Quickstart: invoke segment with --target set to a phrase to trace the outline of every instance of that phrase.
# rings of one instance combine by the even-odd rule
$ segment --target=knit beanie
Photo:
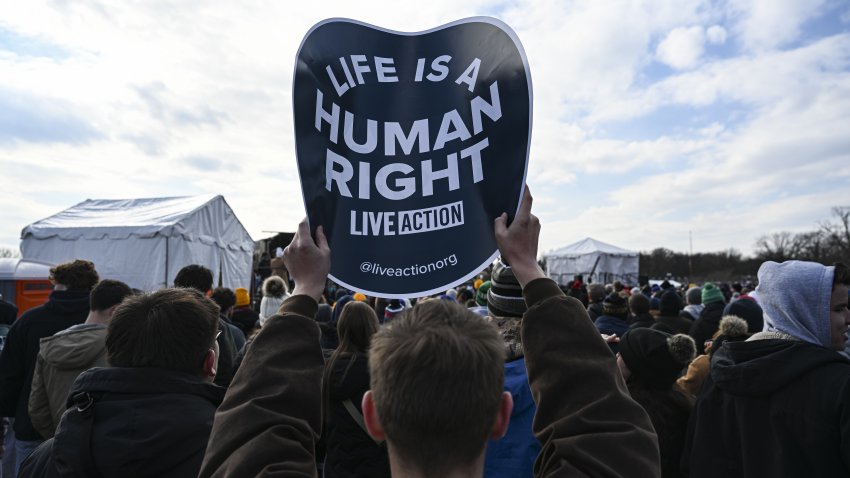
[[[473,284],[473,288],[477,291],[484,282],[482,279],[479,278],[475,280]]]
[[[690,305],[698,305],[702,304],[702,289],[699,287],[692,287],[688,289],[686,294],[687,304]]]
[[[660,316],[677,316],[683,307],[682,301],[678,293],[674,289],[669,289],[661,296],[660,303]]]
[[[356,301],[361,302],[365,302],[367,299],[366,295],[358,292],[353,295],[353,299]]]
[[[723,294],[717,286],[710,282],[706,282],[702,287],[701,296],[702,304],[705,305],[716,302],[724,302],[725,300]]]
[[[250,304],[250,298],[248,290],[244,288],[235,288],[236,302],[236,306],[241,307],[246,306]]]
[[[625,318],[628,313],[628,304],[625,298],[619,292],[612,292],[603,300],[603,314],[616,317]]]
[[[487,302],[488,292],[491,286],[491,281],[488,280],[484,282],[477,287],[477,291],[475,297],[475,302],[480,306],[487,306]]]
[[[510,266],[498,261],[494,267],[491,278],[491,285],[487,293],[487,306],[491,314],[500,317],[521,317],[527,309],[522,293],[522,290]]]
[[[630,381],[634,381],[652,389],[664,390],[669,389],[680,375],[684,367],[688,365],[696,353],[696,347],[692,338],[684,334],[671,335],[661,331],[649,328],[637,328],[629,330],[622,335],[619,344],[619,353],[631,373]]]
[[[745,320],[747,324],[749,333],[751,334],[762,331],[764,326],[763,315],[763,311],[760,305],[754,300],[746,296],[742,297],[726,305],[723,311],[723,316],[731,315],[739,317]]]

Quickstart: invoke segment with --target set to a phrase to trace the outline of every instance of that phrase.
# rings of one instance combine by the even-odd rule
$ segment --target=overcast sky
[[[765,0],[717,2],[683,0],[483,1],[329,1],[298,3],[274,1],[124,2],[25,0],[0,7],[0,246],[17,248],[23,227],[88,198],[127,198],[222,193],[255,240],[271,235],[262,231],[293,231],[304,211],[296,167],[291,102],[292,75],[297,48],[310,27],[326,17],[347,17],[398,31],[421,31],[468,16],[485,15],[500,18],[515,30],[527,54],[534,86],[534,119],[528,179],[542,225],[541,252],[590,237],[637,251],[661,247],[687,252],[689,231],[693,231],[693,251],[715,251],[733,247],[749,254],[758,235],[782,230],[806,231],[829,218],[831,206],[850,204],[850,3],[842,0]]]

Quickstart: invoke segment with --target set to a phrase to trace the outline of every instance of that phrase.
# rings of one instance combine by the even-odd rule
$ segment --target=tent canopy
[[[23,229],[21,248],[24,258],[58,264],[80,258],[93,261],[101,277],[125,281],[129,286],[145,290],[153,290],[171,285],[178,269],[190,264],[200,264],[211,269],[214,277],[214,284],[232,288],[249,287],[254,242],[221,195],[205,196],[110,200],[87,200],[54,215],[31,224]]]
[[[580,241],[550,252],[544,255],[545,264],[548,276],[561,285],[567,286],[577,276],[582,276],[585,282],[608,283],[618,280],[627,284],[637,284],[638,278],[639,257],[637,252],[624,249],[589,237]]]

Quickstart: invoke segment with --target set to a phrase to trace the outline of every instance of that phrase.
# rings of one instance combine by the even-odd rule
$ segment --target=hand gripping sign
[[[308,32],[298,52],[293,89],[297,158],[305,205],[312,230],[322,224],[332,251],[331,278],[341,285],[374,296],[390,298],[416,297],[436,293],[469,279],[495,259],[497,250],[493,229],[494,218],[507,211],[512,219],[521,199],[526,174],[531,126],[531,83],[526,57],[517,37],[507,25],[493,18],[478,17],[462,20],[420,33],[394,32],[344,18],[321,21]]]

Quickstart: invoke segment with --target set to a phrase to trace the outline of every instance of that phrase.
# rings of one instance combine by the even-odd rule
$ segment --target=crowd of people
[[[0,413],[5,419],[1,477],[111,476],[202,477],[214,476],[437,477],[625,476],[850,476],[850,360],[846,357],[850,269],[798,261],[762,264],[757,287],[708,283],[677,288],[671,285],[584,284],[580,278],[562,289],[546,276],[536,259],[540,224],[531,212],[532,198],[527,191],[515,219],[497,218],[493,228],[502,258],[471,281],[429,298],[385,300],[341,288],[327,280],[331,255],[320,225],[312,233],[305,221],[262,283],[262,300],[252,300],[250,288],[213,288],[213,273],[202,264],[185,265],[175,277],[173,287],[146,293],[99,275],[93,263],[79,259],[50,269],[54,289],[45,305],[2,319],[8,325],[0,362]]]

